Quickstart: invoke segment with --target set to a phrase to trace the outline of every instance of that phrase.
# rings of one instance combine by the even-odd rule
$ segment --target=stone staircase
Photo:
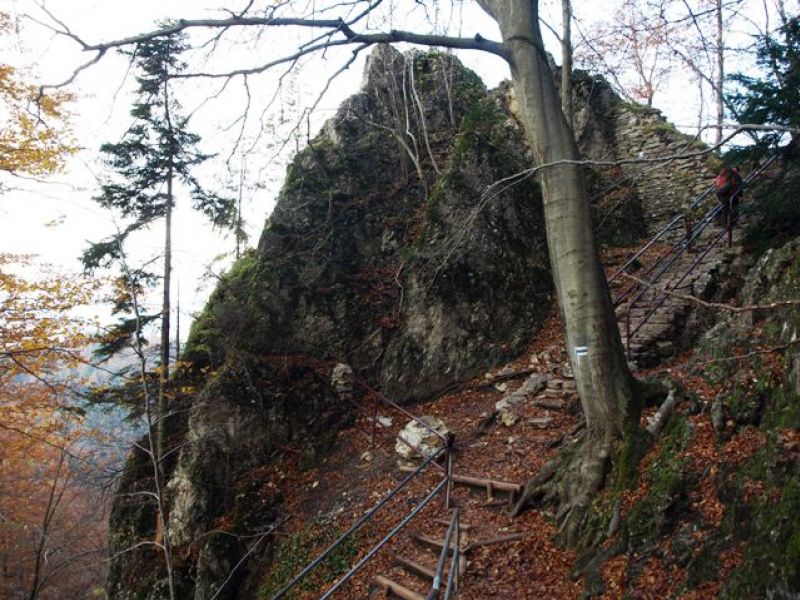
[[[689,249],[684,249],[686,234],[683,228],[668,232],[663,239],[666,250],[654,253],[635,270],[627,270],[635,279],[622,275],[611,283],[612,298],[623,298],[614,304],[624,347],[628,352],[629,360],[640,368],[653,367],[662,360],[673,356],[694,336],[695,318],[699,303],[689,297],[704,301],[714,296],[732,264],[741,253],[741,222],[732,232],[732,247],[728,247],[728,235],[720,225],[712,223],[699,232]]]

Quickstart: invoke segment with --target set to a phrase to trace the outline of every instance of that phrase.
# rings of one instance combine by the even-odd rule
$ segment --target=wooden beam
[[[373,583],[380,588],[393,594],[394,594],[403,600],[425,600],[425,597],[381,575],[376,575],[373,579]]]
[[[524,485],[511,482],[504,481],[472,476],[458,475],[454,473],[452,479],[454,483],[467,485],[484,488],[488,490],[495,490],[515,494],[521,493]],[[402,465],[398,468],[403,472],[413,472],[417,468],[407,465]]]
[[[397,555],[394,558],[394,563],[400,566],[410,573],[424,579],[432,581],[435,575],[435,570],[413,560]]]

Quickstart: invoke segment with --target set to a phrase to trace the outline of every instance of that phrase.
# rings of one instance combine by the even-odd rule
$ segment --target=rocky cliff
[[[310,462],[323,455],[352,413],[351,403],[332,386],[329,373],[336,362],[352,365],[357,384],[364,381],[403,403],[425,398],[514,356],[531,340],[552,302],[539,186],[533,178],[512,177],[532,165],[507,87],[488,92],[479,79],[448,54],[401,52],[381,46],[369,58],[361,90],[346,101],[322,130],[292,161],[274,213],[269,218],[257,246],[225,274],[192,330],[185,357],[190,367],[181,388],[198,388],[173,419],[167,486],[168,522],[181,598],[254,598],[261,569],[271,558],[271,539],[262,535],[280,514],[281,500],[271,487],[270,458],[288,448]],[[121,553],[112,563],[109,587],[113,599],[163,598],[166,578],[159,555],[136,544],[160,537],[154,511],[133,494],[151,486],[146,460],[137,453],[130,459],[112,517],[112,548]],[[578,134],[584,154],[597,160],[623,157],[643,144],[669,152],[686,141],[658,116],[621,103],[602,80],[579,74],[576,87]],[[594,169],[592,176],[599,232],[604,240],[629,243],[644,231],[643,215],[664,209],[661,174],[615,168]],[[624,192],[609,199],[600,192],[627,177]]]

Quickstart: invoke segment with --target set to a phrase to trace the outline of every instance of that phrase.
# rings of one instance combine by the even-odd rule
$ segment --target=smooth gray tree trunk
[[[538,2],[534,0],[480,0],[482,7],[497,20],[510,61],[513,84],[522,124],[538,165],[542,166],[541,174],[547,235],[552,273],[566,331],[566,341],[586,421],[586,431],[581,449],[551,477],[558,480],[553,496],[561,503],[563,541],[573,544],[594,493],[602,486],[608,461],[622,439],[634,404],[633,387],[603,271],[597,253],[582,167],[574,163],[579,157],[572,130],[566,122],[545,52],[538,22]],[[523,502],[536,495],[540,479],[534,478],[527,487]]]

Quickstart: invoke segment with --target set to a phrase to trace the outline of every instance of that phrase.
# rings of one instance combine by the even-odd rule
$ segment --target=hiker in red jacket
[[[742,190],[743,180],[739,172],[738,168],[723,166],[716,177],[715,184],[718,200],[722,206],[720,213],[721,222],[722,226],[727,227],[729,223],[729,215],[730,217],[730,226],[736,224],[738,203],[742,196]]]

